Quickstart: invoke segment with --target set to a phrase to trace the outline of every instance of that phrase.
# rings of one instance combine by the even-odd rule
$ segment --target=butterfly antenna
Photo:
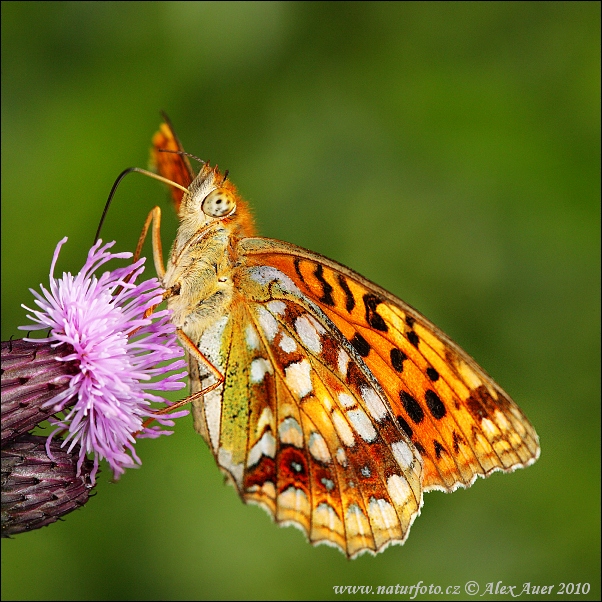
[[[171,153],[180,155],[184,155],[192,158],[198,161],[203,165],[209,162],[203,160],[199,158],[194,155],[184,151],[179,150],[163,149],[157,149],[159,153],[160,152]]]
[[[188,189],[175,182],[149,171],[136,167],[132,167],[123,171],[118,177],[113,185],[103,211],[95,236],[94,242],[96,243],[100,236],[101,229],[107,214],[112,200],[118,186],[126,175],[133,172],[137,172],[175,187],[188,194]]]

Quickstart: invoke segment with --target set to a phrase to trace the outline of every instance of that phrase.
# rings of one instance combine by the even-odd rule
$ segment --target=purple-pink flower
[[[162,427],[174,425],[173,419],[186,415],[186,410],[164,416],[154,413],[151,403],[170,403],[152,392],[182,389],[186,385],[180,380],[187,372],[167,374],[185,367],[182,348],[178,345],[174,327],[169,320],[170,310],[150,311],[163,300],[160,282],[155,278],[134,284],[144,270],[144,258],[126,267],[104,272],[98,278],[94,273],[110,260],[131,258],[132,253],[109,253],[114,242],[103,245],[100,240],[90,249],[86,263],[78,274],[64,273],[62,278],[54,278],[54,270],[60,250],[67,238],[58,243],[51,266],[49,290],[41,286],[42,295],[31,288],[38,310],[24,306],[32,323],[20,329],[50,331],[44,339],[25,339],[49,343],[54,347],[69,344],[74,352],[57,360],[79,363],[79,369],[72,375],[68,388],[42,406],[65,414],[62,418],[52,418],[51,422],[58,428],[48,438],[47,450],[51,438],[60,432],[67,432],[62,446],[69,444],[68,451],[80,444],[78,470],[89,452],[94,456],[93,482],[100,458],[107,460],[116,478],[128,468],[141,463],[134,449],[136,438],[172,434]],[[143,423],[152,417],[155,423],[145,427]]]

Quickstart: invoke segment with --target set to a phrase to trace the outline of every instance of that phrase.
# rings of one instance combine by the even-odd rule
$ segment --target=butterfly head
[[[208,227],[222,227],[231,231],[235,236],[242,237],[252,236],[254,232],[251,215],[245,202],[240,198],[234,185],[227,178],[227,173],[222,175],[217,166],[212,167],[206,162],[188,187],[188,192],[183,195],[178,211],[181,223],[198,230]]]
[[[216,227],[225,227],[236,237],[242,238],[256,235],[251,214],[246,204],[239,196],[234,185],[227,178],[227,171],[222,174],[217,166],[211,167],[208,163],[184,151],[167,118],[164,114],[165,121],[153,138],[153,145],[151,153],[151,165],[162,176],[183,188],[172,187],[171,191],[173,203],[186,233],[190,236],[202,229]],[[197,174],[191,164],[189,157],[202,163],[200,170]]]
[[[243,236],[249,236],[250,214],[245,202],[239,196],[234,185],[227,180],[227,174],[221,174],[218,168],[204,164],[201,170],[188,187],[188,194],[184,195],[179,210],[180,220],[195,220],[199,227],[208,226],[214,224],[243,230]]]

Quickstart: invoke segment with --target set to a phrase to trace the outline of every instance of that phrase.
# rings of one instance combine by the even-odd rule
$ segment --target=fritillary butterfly
[[[416,310],[348,268],[315,253],[281,241],[256,237],[248,208],[226,176],[205,163],[196,175],[167,118],[153,140],[153,159],[159,174],[187,190],[173,188],[172,197],[181,222],[165,271],[158,236],[160,208],[152,210],[146,228],[155,217],[154,256],[170,307],[188,352],[195,429],[203,436],[219,465],[245,502],[261,505],[278,523],[299,526],[313,544],[324,543],[337,546],[350,557],[403,543],[423,504],[423,493],[436,489],[450,492],[498,470],[507,472],[532,464],[540,454],[536,430],[509,396],[459,347]]]

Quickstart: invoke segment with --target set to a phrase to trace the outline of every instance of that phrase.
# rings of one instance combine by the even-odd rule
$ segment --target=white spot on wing
[[[344,444],[349,447],[353,447],[355,444],[355,439],[352,431],[347,422],[339,411],[335,410],[332,413],[333,423],[339,437]]]
[[[255,350],[259,348],[259,339],[256,330],[252,324],[248,324],[245,330],[245,337],[247,345],[250,350]]]
[[[371,497],[368,507],[368,513],[372,524],[376,529],[383,530],[393,529],[399,525],[399,520],[395,511],[395,510],[391,504],[382,498],[376,499]]]
[[[270,481],[265,481],[261,486],[257,484],[251,486],[247,488],[247,492],[251,493],[255,493],[262,494],[266,497],[271,500],[275,500],[276,494],[275,485]],[[269,511],[270,516],[273,514]]]
[[[285,370],[285,379],[287,384],[296,396],[300,399],[312,391],[313,388],[310,375],[311,368],[307,359],[303,359],[302,361],[290,364]]]
[[[349,356],[343,348],[340,348],[338,353],[337,364],[339,372],[343,377],[347,376],[348,365],[350,360]]]
[[[223,372],[223,364],[221,356],[222,340],[225,327],[229,319],[229,316],[223,316],[213,324],[206,329],[201,336],[198,345],[199,349],[212,364]]]
[[[344,533],[342,522],[331,505],[323,502],[318,505],[313,512],[312,521],[316,524],[325,527],[331,531],[342,534]]]
[[[256,426],[256,435],[259,436],[267,426],[272,427],[274,420],[273,413],[269,407],[265,407],[262,412]]]
[[[291,337],[285,334],[282,334],[281,339],[279,345],[281,349],[287,353],[292,353],[297,349],[297,345],[295,340]]]
[[[511,426],[503,414],[498,410],[496,410],[495,413],[495,418],[501,430],[508,430],[512,427]]]
[[[393,454],[397,462],[401,468],[405,470],[409,469],[414,459],[414,456],[407,443],[403,441],[399,441],[392,444],[392,448]]]
[[[481,425],[486,432],[489,436],[496,434],[497,430],[497,429],[494,423],[490,420],[484,417],[481,421]]]
[[[300,316],[295,321],[295,329],[305,347],[314,353],[320,353],[322,347],[320,337],[314,325],[310,321],[307,316]]]
[[[288,509],[294,510],[309,517],[310,509],[309,501],[304,491],[301,489],[291,486],[279,495],[277,499],[278,506]]]
[[[471,389],[475,389],[483,384],[481,379],[477,373],[465,362],[463,360],[459,360],[456,366],[465,382]]]
[[[398,475],[392,475],[387,480],[387,490],[392,501],[399,506],[404,506],[412,495],[412,491],[406,479]]]
[[[350,535],[353,536],[357,535],[366,536],[370,534],[370,529],[368,521],[364,514],[357,504],[351,504],[347,511],[346,518],[347,530]]]
[[[328,463],[332,460],[326,443],[322,435],[315,431],[310,434],[308,446],[309,451],[312,456],[317,460],[323,463]]]
[[[270,363],[264,358],[257,358],[252,361],[251,366],[251,371],[250,378],[252,383],[258,383],[262,381],[266,373],[273,374],[273,369]]]
[[[361,394],[372,417],[378,421],[382,420],[387,414],[387,408],[380,397],[373,389],[363,386],[365,387],[361,387]]]
[[[347,464],[347,458],[345,452],[343,448],[338,448],[336,454],[336,458],[340,465],[341,465],[346,468]]]
[[[301,292],[291,279],[276,268],[269,266],[257,266],[251,268],[250,271],[251,278],[262,285],[266,285],[270,282],[275,281],[280,285],[282,289],[298,296],[303,296]]]
[[[286,308],[286,304],[280,300],[273,300],[268,303],[267,306],[270,312],[274,314],[279,315],[283,314]]]
[[[217,452],[219,445],[220,426],[221,414],[221,406],[223,390],[223,385],[220,385],[219,387],[203,396],[203,403],[206,421],[212,446],[215,454]]]
[[[282,443],[292,445],[298,448],[303,448],[303,433],[301,427],[295,418],[291,417],[286,417],[280,424],[278,430],[279,437]]]
[[[275,457],[276,447],[276,442],[270,431],[266,431],[259,441],[253,446],[249,452],[247,459],[247,467],[250,467],[258,463],[262,456],[273,458]]]
[[[356,432],[366,441],[371,442],[375,440],[377,436],[376,430],[368,417],[364,411],[360,409],[347,411],[347,416]]]
[[[344,408],[350,408],[356,405],[356,401],[355,400],[351,395],[344,393],[339,393],[338,398]]]
[[[321,482],[325,487],[328,491],[332,491],[334,488],[334,482],[330,479],[323,477],[321,480]]]
[[[274,317],[266,308],[262,306],[257,306],[257,313],[260,326],[263,331],[270,342],[273,340],[278,330],[278,323]]]

